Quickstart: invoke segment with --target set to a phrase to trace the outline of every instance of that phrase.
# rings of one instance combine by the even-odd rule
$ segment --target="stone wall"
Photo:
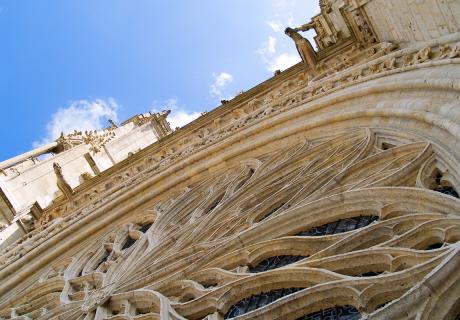
[[[0,252],[0,318],[7,319],[230,319],[347,319],[457,319],[460,315],[460,202],[459,198],[460,182],[460,33],[454,32],[429,40],[410,39],[400,46],[386,42],[374,43],[373,30],[378,30],[380,21],[371,23],[363,12],[379,1],[334,1],[333,14],[348,10],[344,16],[361,18],[352,26],[356,35],[325,48],[314,71],[299,64],[259,85],[181,129],[119,162],[82,185],[69,200],[62,197],[41,211],[31,232]],[[401,1],[406,6],[429,3]]]
[[[409,1],[393,0],[374,0],[367,2],[364,7],[366,12],[377,35],[381,41],[405,44],[416,42],[432,40],[452,33],[460,31],[460,2],[456,0],[413,0]]]

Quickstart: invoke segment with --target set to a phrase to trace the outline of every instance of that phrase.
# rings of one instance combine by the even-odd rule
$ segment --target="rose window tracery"
[[[385,133],[362,128],[264,153],[203,175],[201,179],[177,187],[155,202],[146,204],[145,209],[134,212],[68,252],[48,270],[44,270],[34,285],[24,288],[9,302],[0,301],[0,320],[27,317],[31,319],[144,319],[214,319],[218,317],[241,319],[269,318],[276,314],[276,319],[358,319],[365,316],[373,320],[401,309],[401,305],[423,294],[428,303],[420,304],[418,312],[429,319],[437,315],[453,317],[458,310],[457,291],[459,279],[460,202],[456,197],[435,191],[435,166],[447,163],[434,151],[430,143],[418,137],[405,135],[396,143],[398,135],[388,140],[395,144],[385,151],[379,147]],[[438,181],[447,185],[447,178],[457,181],[454,170],[450,169],[448,175]],[[437,283],[436,296],[429,291],[429,283]],[[427,291],[414,292],[416,287]]]

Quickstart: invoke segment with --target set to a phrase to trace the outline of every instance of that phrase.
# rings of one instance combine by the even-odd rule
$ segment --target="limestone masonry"
[[[460,320],[460,0],[321,0],[321,13],[299,26],[286,26],[286,35],[292,39],[303,61],[232,99],[184,127],[173,131],[167,121],[168,111],[138,115],[120,124],[112,123],[104,130],[64,134],[52,143],[0,163],[0,319],[118,320],[139,319],[225,319],[334,320],[375,319]],[[301,32],[312,29],[316,32],[314,45],[304,38]]]

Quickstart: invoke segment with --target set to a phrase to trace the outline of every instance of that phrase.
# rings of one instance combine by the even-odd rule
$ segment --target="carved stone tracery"
[[[14,245],[1,252],[0,271],[7,275],[26,258],[39,264],[38,252],[47,252],[51,245],[58,251],[55,263],[16,285],[6,276],[4,297],[0,302],[0,319],[219,319],[223,318],[314,319],[456,319],[459,314],[460,225],[458,192],[460,185],[459,158],[456,152],[459,84],[454,74],[460,61],[460,37],[457,33],[435,41],[420,43],[398,50],[398,45],[379,42],[362,7],[367,1],[344,1],[348,10],[342,10],[353,39],[326,27],[331,23],[327,15],[338,12],[337,2],[320,1],[322,12],[314,20],[321,43],[314,75],[299,66],[274,77],[265,89],[242,94],[218,110],[208,113],[183,136],[180,131],[136,155],[86,188],[73,193],[66,182],[59,167],[55,167],[61,191],[69,196],[36,214],[35,228]],[[128,119],[136,125],[148,124],[152,114]],[[61,144],[81,143],[81,133]],[[100,138],[88,135],[86,143]],[[171,129],[164,123],[164,133]]]
[[[281,149],[248,161],[252,167],[242,165],[217,172],[154,207],[162,208],[153,222],[150,218],[131,222],[97,241],[95,245],[76,250],[71,263],[59,266],[27,291],[32,303],[23,304],[18,296],[10,314],[0,304],[0,316],[6,319],[22,316],[66,314],[67,319],[110,319],[115,316],[128,318],[142,314],[154,317],[165,311],[171,319],[199,319],[214,312],[230,318],[238,315],[244,319],[271,313],[274,307],[285,305],[294,319],[309,319],[325,315],[338,319],[354,319],[360,314],[368,314],[371,319],[392,307],[398,309],[397,303],[384,304],[390,301],[403,301],[405,296],[410,296],[413,288],[436,276],[431,270],[457,264],[457,246],[452,244],[460,239],[460,220],[457,215],[459,204],[455,197],[417,187],[417,178],[431,167],[433,151],[427,142],[405,141],[386,150],[380,149],[380,133],[369,130],[353,130],[339,135]],[[55,289],[68,304],[43,304],[40,295],[44,291],[39,288],[57,281]],[[187,275],[185,279],[164,273],[163,268],[174,265]],[[423,314],[430,314],[436,304],[443,303],[446,313],[452,308],[451,301],[433,301],[430,308],[420,309]],[[269,207],[280,208],[267,218],[259,222],[258,216]],[[407,199],[427,199],[396,205],[397,195]],[[335,295],[340,305],[330,304],[328,298]],[[147,246],[154,234],[158,246]],[[255,265],[254,270],[238,267],[243,265]],[[244,244],[238,243],[238,234],[246,239]],[[325,290],[322,299],[317,295],[316,290]],[[439,287],[440,292],[450,292],[448,287]],[[343,293],[353,287],[358,293]],[[366,299],[362,298],[362,288],[366,288]],[[284,196],[283,205],[275,205]],[[403,280],[404,286],[394,286]],[[56,293],[49,293],[48,301]],[[153,303],[147,308],[146,300]],[[256,264],[267,266],[261,269]]]

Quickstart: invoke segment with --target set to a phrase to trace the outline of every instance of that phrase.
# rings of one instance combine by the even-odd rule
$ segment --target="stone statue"
[[[317,61],[315,52],[309,41],[298,33],[299,28],[294,29],[289,27],[285,29],[285,34],[292,38],[300,55],[302,59],[305,64],[312,69],[315,69]]]
[[[70,199],[74,193],[72,188],[70,186],[65,179],[63,175],[61,166],[56,162],[53,163],[53,168],[56,176],[58,189],[64,194],[67,199]]]

